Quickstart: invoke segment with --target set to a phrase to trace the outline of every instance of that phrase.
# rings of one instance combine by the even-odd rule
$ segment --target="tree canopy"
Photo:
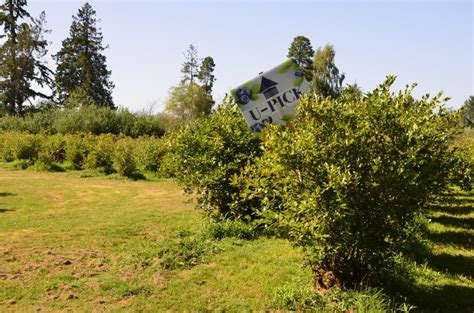
[[[188,84],[182,83],[170,89],[169,97],[165,105],[165,109],[174,116],[182,123],[186,123],[195,119],[202,115],[210,114],[213,105],[213,101],[211,96],[207,94],[205,90],[199,85],[193,82]]]
[[[214,82],[216,79],[213,73],[214,72],[215,64],[213,58],[209,56],[208,56],[202,61],[198,75],[198,78],[202,86],[208,95],[211,95]]]
[[[62,103],[78,88],[82,89],[81,93],[85,93],[93,100],[96,105],[114,107],[112,96],[112,92],[114,85],[110,80],[111,71],[107,70],[106,58],[102,53],[107,47],[102,44],[103,36],[100,30],[97,26],[96,12],[87,1],[79,10],[77,16],[73,16],[73,21],[70,28],[69,37],[62,42],[62,48],[54,57],[57,64],[57,68],[55,82],[55,90],[58,100]]]
[[[327,44],[322,48],[318,48],[315,55],[313,65],[313,74],[312,87],[313,91],[325,97],[331,96],[329,97],[337,98],[341,93],[343,89],[343,82],[345,78],[345,74],[340,72],[335,63],[335,48],[331,45]]]
[[[45,63],[42,59],[47,53],[48,41],[44,38],[44,34],[49,32],[45,27],[46,22],[45,13],[41,13],[39,18],[33,18],[26,9],[27,1],[6,0],[0,7],[0,27],[3,27],[4,33],[0,35],[1,39],[7,39],[0,45],[0,58],[2,61],[0,65],[0,108],[3,112],[8,114],[23,113],[24,109],[24,105],[27,100],[32,105],[31,98],[49,98],[51,97],[33,88],[33,84],[43,87],[50,86],[52,81],[52,73]]]
[[[312,68],[313,70],[313,61],[314,51],[310,41],[307,37],[303,36],[296,36],[291,44],[288,53],[286,57],[293,58],[302,69],[306,79],[311,82],[313,75]]]

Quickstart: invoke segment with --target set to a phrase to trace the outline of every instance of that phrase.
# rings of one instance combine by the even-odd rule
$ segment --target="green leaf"
[[[256,101],[260,99],[260,95],[257,93],[252,93],[251,99],[252,101]]]
[[[292,65],[296,63],[291,62],[293,61],[292,60],[288,60],[282,64],[278,70],[278,74],[282,75],[286,73],[291,67],[292,69]]]
[[[304,79],[303,77],[298,77],[294,80],[293,85],[294,86],[298,87],[301,86],[302,83]]]
[[[285,114],[282,118],[282,120],[286,122],[290,121],[293,117],[293,115],[291,114]]]
[[[253,85],[250,89],[253,95],[254,94],[258,94],[260,91],[260,84],[257,84]]]

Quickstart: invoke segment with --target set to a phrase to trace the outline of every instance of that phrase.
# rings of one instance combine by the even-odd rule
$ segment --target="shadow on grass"
[[[0,208],[0,213],[4,213],[14,211],[16,210],[4,208]]]
[[[447,272],[454,275],[463,275],[474,279],[474,257],[470,257],[461,255],[452,255],[444,253],[442,254],[433,254],[429,256],[429,265],[438,271],[443,272]],[[474,299],[474,293],[473,296]]]
[[[439,280],[435,278],[431,282],[429,277],[425,271],[434,270],[451,274],[463,275],[471,279],[473,274],[473,269],[472,265],[474,258],[462,256],[456,256],[444,254],[437,255],[428,254],[426,265],[418,265],[416,270],[410,265],[413,261],[407,260],[407,263],[395,266],[395,275],[387,279],[391,287],[385,289],[386,294],[393,299],[399,299],[400,302],[406,302],[417,307],[413,312],[467,312],[472,313],[474,309],[474,286],[466,286],[465,282],[458,285],[454,282],[447,282],[443,279]]]
[[[450,245],[466,249],[474,249],[474,235],[462,231],[458,232],[450,231],[446,231],[442,232],[432,232],[428,234],[428,239],[434,243],[439,244],[443,244]]]
[[[456,215],[468,215],[474,212],[474,204],[465,204],[461,205],[458,201],[455,206],[450,206],[437,204],[433,205],[430,206],[430,210],[436,212],[446,213]]]
[[[430,219],[434,222],[442,224],[446,226],[450,226],[455,227],[467,229],[474,229],[474,218],[460,218],[449,216],[440,216],[438,217],[431,217]]]
[[[474,312],[474,285],[469,285],[465,282],[474,278],[474,257],[465,251],[474,249],[474,235],[470,230],[474,228],[474,219],[467,215],[474,214],[474,193],[464,193],[460,192],[446,198],[444,202],[437,203],[431,206],[431,211],[445,213],[446,215],[431,217],[432,221],[442,225],[435,228],[439,231],[427,232],[427,237],[434,245],[434,251],[424,251],[421,256],[423,261],[407,260],[394,269],[394,275],[390,281],[393,285],[387,293],[406,296],[409,302],[417,307],[414,312]],[[446,274],[439,277],[432,277],[432,271]],[[443,250],[449,246],[455,247],[453,249]],[[465,278],[457,276],[462,274]]]
[[[138,172],[135,172],[129,176],[129,178],[136,181],[139,180],[145,180],[147,179],[143,174]]]
[[[15,193],[5,192],[0,192],[0,197],[12,196],[16,196],[16,195]]]
[[[467,312],[472,313],[474,308],[474,287],[450,285],[444,285],[439,288],[427,289],[416,289],[416,298],[413,298],[414,303],[417,307],[416,312]]]

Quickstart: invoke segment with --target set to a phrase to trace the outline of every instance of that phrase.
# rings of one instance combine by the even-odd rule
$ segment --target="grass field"
[[[190,268],[166,270],[160,266],[159,250],[163,243],[185,230],[192,232],[200,230],[205,221],[188,196],[172,180],[152,181],[135,181],[111,179],[106,177],[82,177],[80,172],[55,173],[12,170],[0,167],[0,311],[84,311],[150,311],[165,310],[184,311],[229,310],[234,311],[275,309],[275,292],[280,288],[311,288],[311,273],[304,268],[302,254],[284,241],[272,239],[243,240],[234,238],[222,239],[216,252],[203,263]],[[407,262],[406,266],[411,274],[402,288],[408,295],[407,301],[417,306],[417,311],[432,312],[472,312],[474,307],[474,193],[459,193],[451,203],[433,205],[431,213],[430,239],[434,247],[426,262]]]

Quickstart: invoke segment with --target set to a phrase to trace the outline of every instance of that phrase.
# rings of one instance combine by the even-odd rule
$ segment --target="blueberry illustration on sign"
[[[304,74],[303,73],[300,69],[297,69],[295,72],[295,76],[299,77],[303,77]]]
[[[276,87],[277,83],[273,81],[262,76],[261,86],[260,89],[260,93],[263,93],[266,99],[268,99],[279,93],[278,89]]]
[[[247,89],[243,89],[239,88],[236,92],[237,100],[240,104],[247,104],[250,100],[252,96],[252,95],[251,91]]]

